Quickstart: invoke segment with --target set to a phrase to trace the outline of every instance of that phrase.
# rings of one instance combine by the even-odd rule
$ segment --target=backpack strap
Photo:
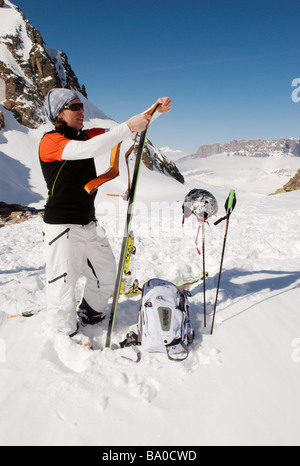
[[[139,335],[132,331],[127,334],[127,335],[125,340],[119,344],[121,348],[132,347],[137,356],[136,360],[135,361],[132,359],[128,357],[122,356],[122,358],[128,360],[132,362],[139,363],[141,360],[141,352],[138,347],[139,346],[141,345]]]
[[[114,179],[119,175],[119,161],[121,145],[121,142],[112,149],[111,154],[110,167],[108,171],[101,175],[100,175],[89,182],[85,185],[85,189],[89,194],[93,194],[99,187],[105,183]],[[128,163],[129,156],[130,156],[133,150],[135,145],[135,140],[133,144],[125,154],[125,159],[127,167],[128,177],[128,193],[130,189],[130,175]]]
[[[189,355],[189,351],[187,346],[184,342],[184,341],[179,340],[181,341],[176,340],[178,341],[173,341],[171,344],[167,345],[166,346],[167,353],[168,357],[171,361],[183,361],[187,359]],[[171,346],[174,346],[174,344],[178,344],[179,342],[183,348],[184,349],[186,354],[185,355],[184,357],[180,357],[176,358],[172,357],[169,352]]]
[[[124,356],[121,357],[124,359],[135,363],[139,363],[141,360],[141,351],[136,347],[138,346],[132,345],[132,349],[134,350],[137,355],[137,357],[135,361],[132,359],[128,357]]]

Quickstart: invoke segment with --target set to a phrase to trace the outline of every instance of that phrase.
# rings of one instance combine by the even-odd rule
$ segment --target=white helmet
[[[203,189],[193,189],[185,198],[184,202],[183,207],[184,218],[189,218],[193,213],[197,218],[199,220],[206,220],[210,217],[217,214],[218,210],[218,204],[216,198],[212,194],[207,191]]]

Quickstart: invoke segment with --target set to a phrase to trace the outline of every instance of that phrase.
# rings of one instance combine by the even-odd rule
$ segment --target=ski
[[[110,347],[112,334],[117,310],[119,297],[121,288],[127,249],[128,245],[129,237],[133,215],[133,207],[135,199],[137,184],[139,176],[142,159],[143,151],[145,145],[147,133],[149,127],[149,123],[145,130],[141,133],[136,158],[133,177],[128,198],[128,207],[125,228],[121,250],[118,270],[113,300],[107,334],[106,343],[106,347]],[[156,104],[149,110],[148,114],[152,117],[157,109],[159,108],[160,104]]]
[[[204,281],[204,277],[203,273],[200,274],[188,279],[182,279],[173,283],[181,290],[187,290],[193,285],[200,281]],[[124,291],[122,295],[128,298],[132,298],[133,297],[138,296],[142,293],[142,289],[139,285],[139,280],[135,279],[130,287],[125,291]],[[16,315],[10,315],[9,318],[13,318],[20,317],[28,318],[38,314],[44,310],[42,309],[37,309],[35,310],[28,310]],[[205,278],[208,278],[209,275],[207,271],[205,274]],[[109,298],[113,298],[112,294]],[[77,301],[77,305],[80,303]]]
[[[204,277],[203,273],[202,273],[192,278],[175,281],[174,284],[181,290],[188,290],[192,285],[197,283],[200,281],[204,281]],[[133,284],[131,289],[127,290],[124,294],[128,298],[136,296],[141,294],[142,293],[142,289],[143,288],[139,287],[139,283],[138,280],[135,280]],[[208,278],[208,272],[205,273],[205,278]]]
[[[71,340],[75,343],[83,347],[88,350],[94,350],[93,344],[91,342],[88,336],[84,335],[80,333],[75,334],[77,335],[72,336]]]
[[[187,280],[181,280],[174,283],[178,288],[184,290],[185,288],[187,289],[194,284],[198,283],[199,281],[203,280],[208,277],[208,272],[206,272],[205,275],[202,273],[194,277]]]
[[[128,242],[127,250],[126,253],[124,266],[123,277],[120,290],[120,294],[126,294],[127,289],[131,289],[131,285],[127,285],[129,280],[132,275],[132,273],[130,269],[131,258],[136,254],[135,239],[133,231],[131,231],[129,235]]]
[[[33,310],[25,311],[19,314],[15,315],[8,316],[10,317],[8,318],[25,317],[32,317],[32,316],[37,314],[41,312],[42,310],[43,309],[39,309],[37,310]]]

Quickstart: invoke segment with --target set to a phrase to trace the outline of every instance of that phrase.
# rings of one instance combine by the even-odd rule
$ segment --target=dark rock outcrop
[[[8,204],[4,202],[0,202],[0,228],[7,225],[19,223],[26,221],[31,218],[37,215],[42,215],[44,211],[29,207],[18,204]]]
[[[300,168],[295,175],[281,188],[275,191],[276,192],[271,194],[279,194],[296,190],[300,190]]]
[[[144,148],[142,161],[147,168],[152,171],[156,171],[169,176],[181,183],[184,184],[185,181],[183,176],[178,169],[175,163],[167,159],[159,150],[155,148],[148,138]]]
[[[0,110],[0,130],[4,128],[5,126],[5,119],[3,114]]]
[[[15,68],[10,66],[11,65],[0,60],[0,76],[5,82],[5,99],[2,106],[13,113],[17,121],[28,128],[36,128],[46,121],[43,111],[44,98],[51,89],[55,87],[59,87],[72,88],[79,91],[86,97],[85,87],[80,85],[74,72],[69,64],[67,56],[64,52],[54,51],[46,46],[39,31],[33,27],[17,7],[16,10],[22,19],[14,34],[8,34],[0,38],[1,43],[5,45],[15,61],[18,67],[22,70],[23,76],[17,73]],[[24,44],[24,37],[26,37],[27,44]],[[31,45],[30,50],[28,50],[28,43]]]

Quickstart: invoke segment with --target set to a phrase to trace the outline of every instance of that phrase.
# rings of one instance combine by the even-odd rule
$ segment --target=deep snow
[[[190,218],[183,231],[181,224],[181,205],[186,194],[195,187],[209,190],[218,200],[220,217],[224,214],[224,203],[231,188],[236,189],[238,204],[231,218],[214,335],[210,335],[210,317],[206,330],[203,325],[203,291],[200,282],[192,287],[191,313],[196,339],[189,358],[184,363],[172,363],[162,354],[144,354],[140,365],[121,359],[122,354],[132,355],[131,350],[104,349],[107,323],[83,330],[92,340],[95,350],[91,352],[46,327],[45,294],[45,274],[42,237],[42,218],[0,229],[0,445],[59,445],[132,446],[273,445],[300,445],[300,327],[299,292],[300,276],[299,191],[268,197],[270,193],[283,186],[299,168],[299,157],[258,158],[215,156],[197,159],[164,147],[164,153],[176,162],[186,181],[185,185],[142,167],[133,226],[136,236],[137,254],[133,263],[133,274],[143,283],[150,278],[162,278],[173,281],[197,275],[202,271],[202,261],[195,249],[196,223]],[[0,102],[6,125],[0,132],[0,201],[43,207],[47,195],[37,155],[39,141],[44,131],[53,129],[50,124],[33,131],[19,125]],[[126,202],[106,194],[121,194],[127,190],[126,167],[121,159],[121,176],[100,189],[97,200],[97,217],[105,229],[118,260],[126,213]],[[212,220],[206,229],[207,283],[207,304],[210,315],[213,309],[225,223],[215,227]],[[23,19],[8,0],[1,10],[0,36],[15,34],[17,28],[24,45],[19,51],[20,57],[28,58],[31,45]],[[120,298],[113,340],[117,344],[136,323],[140,300]],[[115,123],[82,97],[85,104],[86,128],[95,126],[112,127]],[[5,45],[0,43],[0,58],[23,78],[24,73]],[[109,167],[109,153],[96,161],[99,174]],[[43,309],[40,313],[30,318],[10,316],[33,309]],[[60,60],[59,52],[47,47],[48,53]],[[82,277],[77,288],[78,298],[84,285]],[[122,151],[128,148],[130,141],[126,139]]]
[[[275,196],[267,196],[286,181],[296,170],[299,159],[286,157],[279,160],[232,158],[219,155],[195,161],[186,159],[178,164],[186,179],[184,186],[169,178],[142,168],[133,226],[137,239],[137,254],[133,263],[134,274],[143,282],[150,278],[163,278],[173,281],[198,274],[202,269],[201,259],[195,249],[196,224],[194,220],[188,220],[183,231],[181,224],[181,203],[190,189],[200,187],[209,190],[218,200],[220,217],[224,214],[224,204],[230,188],[236,188],[238,202],[230,222],[214,335],[203,327],[202,284],[193,285],[191,302],[192,323],[196,333],[196,341],[187,360],[182,363],[172,363],[162,354],[144,354],[140,364],[134,364],[121,358],[121,354],[131,355],[131,349],[113,351],[104,347],[107,323],[85,330],[92,340],[95,350],[90,351],[51,331],[45,324],[45,310],[30,318],[9,317],[26,310],[44,308],[44,267],[41,218],[0,229],[0,290],[1,296],[0,319],[0,445],[144,445],[148,446],[255,445],[300,445],[300,327],[299,292],[300,276],[299,191]],[[104,186],[97,198],[97,214],[100,223],[105,229],[118,258],[127,204],[123,200],[106,196],[107,193],[123,193],[126,177],[122,177]],[[213,218],[206,229],[207,281],[208,312],[212,313],[225,224],[214,227]],[[121,298],[113,336],[115,344],[123,340],[129,328],[136,323],[139,301],[139,297],[129,300]],[[83,278],[78,282],[78,297],[82,288]]]

